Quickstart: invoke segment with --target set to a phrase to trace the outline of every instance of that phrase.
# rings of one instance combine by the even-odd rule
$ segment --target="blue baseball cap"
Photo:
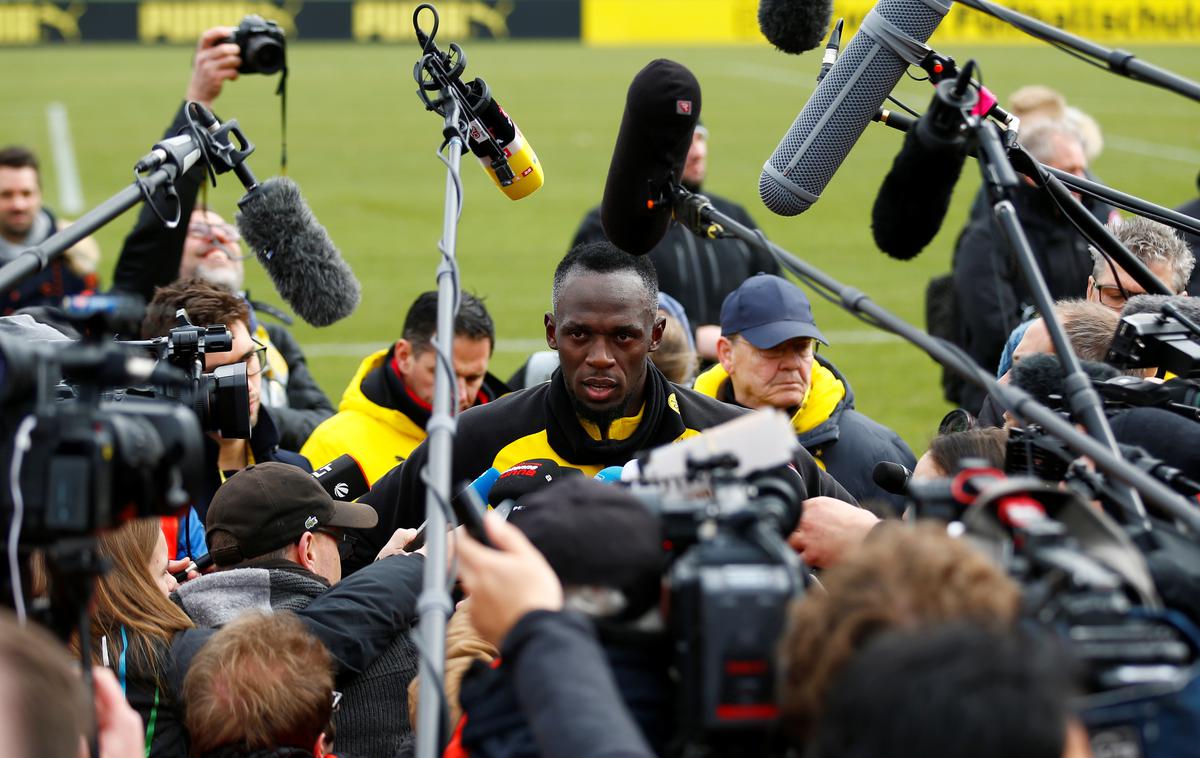
[[[828,345],[827,341],[816,326],[809,300],[799,287],[781,277],[760,273],[747,279],[734,291],[726,297],[721,308],[720,321],[723,336],[739,334],[758,349],[768,349],[794,338],[807,337]]]

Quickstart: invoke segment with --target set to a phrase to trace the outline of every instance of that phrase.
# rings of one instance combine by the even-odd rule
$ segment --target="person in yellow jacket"
[[[432,344],[436,323],[437,293],[432,291],[421,294],[406,314],[402,338],[390,347],[366,356],[346,388],[337,413],[316,427],[300,452],[317,468],[341,455],[349,453],[359,462],[371,484],[384,475],[425,439],[433,401],[436,354]],[[454,326],[453,361],[457,379],[459,411],[488,402],[507,392],[507,387],[487,371],[495,340],[494,323],[480,299],[464,292]]]
[[[721,313],[721,334],[717,346],[719,363],[700,375],[693,386],[698,392],[728,403],[754,409],[773,407],[789,413],[798,440],[824,468],[858,500],[885,500],[903,508],[903,499],[879,488],[872,479],[873,467],[880,461],[892,461],[912,469],[916,462],[913,453],[896,433],[855,410],[853,390],[833,364],[816,353],[816,343],[829,344],[816,325],[808,299],[798,287],[777,275],[759,274],[749,278],[724,300]]]

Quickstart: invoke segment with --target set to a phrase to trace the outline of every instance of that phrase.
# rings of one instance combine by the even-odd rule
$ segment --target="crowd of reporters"
[[[651,256],[630,257],[605,240],[591,214],[548,284],[547,353],[534,353],[506,383],[488,372],[498,332],[483,300],[464,291],[449,346],[459,416],[453,454],[454,486],[496,470],[486,501],[512,509],[506,522],[490,513],[473,536],[458,528],[450,540],[458,605],[447,626],[438,742],[445,755],[647,756],[720,754],[1001,756],[1180,755],[1200,744],[1200,545],[1195,534],[1160,512],[1132,521],[1106,482],[1055,439],[989,399],[947,384],[963,408],[947,416],[919,458],[892,430],[863,414],[804,293],[740,243],[695,240],[678,224]],[[225,326],[228,348],[198,353],[197,371],[244,365],[247,435],[208,431],[195,490],[172,516],[132,519],[100,534],[96,549],[104,564],[83,627],[61,644],[33,626],[0,618],[0,737],[14,756],[76,755],[94,733],[102,756],[394,756],[414,754],[423,651],[415,633],[425,560],[421,532],[436,365],[436,293],[423,293],[409,307],[396,341],[364,357],[335,408],[306,368],[304,352],[274,309],[246,293],[238,228],[197,202],[204,171],[194,169],[176,184],[186,222],[169,230],[143,208],[117,259],[110,293],[138,296],[146,304],[137,330],[145,341],[170,337],[185,315],[195,327]],[[695,616],[730,636],[700,680],[689,679],[677,654],[703,647],[679,627],[683,549],[664,532],[665,508],[610,480],[652,448],[686,441],[745,418],[747,409],[782,412],[788,432],[789,522],[749,550],[793,575],[769,629],[719,602]],[[1076,239],[1031,192],[1022,215],[1045,233],[1036,241],[1068,340],[1097,384],[1124,455],[1194,500],[1200,493],[1199,392],[1176,351],[1145,350],[1137,361],[1113,347],[1123,311],[1139,312],[1142,289],[1125,271]],[[1056,410],[1067,411],[1061,366],[1041,318],[1032,318],[983,207],[976,207],[959,239],[954,272],[939,291],[962,317],[955,339],[984,366]],[[10,297],[5,332],[25,340],[89,339],[91,327],[55,310],[62,297],[96,288],[95,250],[85,244]],[[41,242],[63,223],[41,208],[37,161],[26,150],[0,150],[0,254]],[[1041,160],[1083,175],[1100,133],[1040,89],[1023,92],[1033,115],[1027,145]],[[1184,293],[1195,271],[1192,250],[1167,226],[1092,210],[1173,293]],[[1090,525],[1087,535],[1037,532],[980,514],[1007,474],[1052,482],[1050,489],[1013,479],[1051,515]],[[239,49],[224,26],[202,35],[186,97],[210,107],[240,66]],[[730,466],[756,472],[755,461],[693,461],[688,475],[713,490],[689,506],[709,514],[720,538],[698,530],[697,542],[743,539],[720,496]],[[1080,634],[1125,624],[1163,647],[1145,655],[1080,648]],[[310,475],[345,453],[357,460],[369,492],[355,503]],[[23,549],[29,599],[61,597],[61,559]],[[708,131],[698,127],[684,178],[694,191],[705,181]],[[738,690],[765,679],[773,685],[768,701]],[[73,672],[68,650],[95,667],[86,681]],[[25,183],[24,198],[14,206],[4,183]],[[766,659],[753,637],[770,630]],[[728,687],[688,692],[698,680]],[[764,490],[749,486],[749,511]]]

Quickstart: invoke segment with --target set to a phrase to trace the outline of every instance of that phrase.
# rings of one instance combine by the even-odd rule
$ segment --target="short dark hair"
[[[0,149],[0,167],[17,168],[32,168],[39,176],[40,184],[40,167],[37,157],[32,151],[25,147],[17,145],[12,145]]]
[[[552,294],[552,308],[557,313],[563,288],[568,277],[578,269],[588,272],[602,274],[620,272],[630,272],[640,279],[646,291],[647,306],[656,310],[659,288],[656,270],[648,255],[631,255],[621,250],[608,240],[579,244],[569,251],[559,263],[554,274]]]
[[[1019,629],[988,629],[968,624],[953,624],[934,628],[886,633],[872,641],[849,661],[830,687],[823,714],[808,754],[814,758],[887,758],[911,755],[984,758],[1018,755],[1033,758],[1057,758],[1062,755],[1070,717],[1071,673],[1060,644],[1048,637]]]
[[[436,330],[438,292],[434,291],[427,291],[418,296],[408,311],[404,324],[402,337],[413,346],[413,353],[420,353],[429,347]],[[482,300],[468,292],[463,291],[461,295],[460,305],[455,320],[455,336],[478,340],[487,338],[493,350],[495,345],[495,330],[494,323]]]
[[[178,308],[185,308],[193,325],[200,326],[222,324],[231,327],[233,322],[240,321],[249,329],[250,311],[245,299],[228,288],[199,278],[175,280],[171,285],[157,288],[153,298],[147,307],[142,326],[142,335],[146,338],[165,336],[176,326],[175,313]]]
[[[960,463],[965,458],[980,458],[986,460],[989,466],[1003,470],[1005,465],[1006,455],[1007,429],[990,427],[938,435],[931,440],[928,452],[934,464],[947,476],[954,476],[961,470]]]

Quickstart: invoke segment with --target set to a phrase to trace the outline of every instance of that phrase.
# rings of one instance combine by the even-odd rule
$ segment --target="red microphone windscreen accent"
[[[701,109],[700,86],[693,74],[681,64],[665,59],[650,62],[635,76],[628,90],[626,105],[608,174],[601,209],[601,220],[606,235],[617,247],[631,254],[646,254],[665,236],[672,217],[670,204],[658,202],[672,183],[681,177]]]

